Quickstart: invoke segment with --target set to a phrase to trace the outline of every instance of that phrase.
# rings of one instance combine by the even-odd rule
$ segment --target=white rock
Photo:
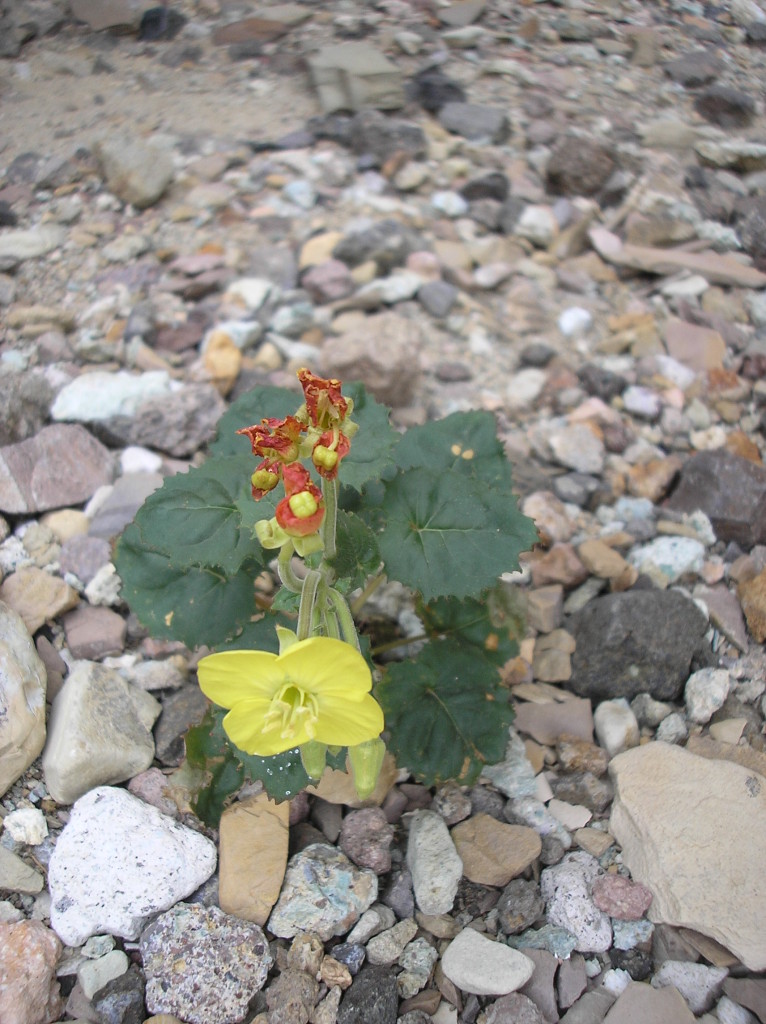
[[[587,425],[574,423],[551,431],[547,439],[556,461],[561,465],[579,472],[589,474],[600,474],[604,468],[605,450],[603,442]]]
[[[722,707],[729,693],[731,686],[731,676],[725,669],[705,668],[692,674],[685,685],[684,696],[687,714],[691,721],[700,724],[706,724],[717,710]]]
[[[122,474],[142,472],[156,473],[160,471],[163,461],[161,456],[157,453],[140,446],[127,446],[120,454],[120,466]]]
[[[626,410],[639,418],[654,420],[659,416],[662,410],[662,403],[659,394],[651,388],[637,385],[631,385],[623,392],[622,397]]]
[[[565,336],[569,337],[582,334],[588,330],[592,323],[592,314],[584,307],[569,307],[562,312],[558,320],[558,325],[559,329]]]
[[[21,617],[4,602],[0,602],[0,797],[16,781],[40,753],[45,741],[45,704],[47,681],[46,670],[36,651],[30,635]]]
[[[607,992],[614,996],[619,996],[625,991],[632,981],[630,974],[626,971],[622,969],[612,969],[605,972],[602,979],[602,988]]]
[[[701,542],[692,538],[671,536],[661,536],[647,544],[631,550],[628,555],[628,560],[639,572],[648,576],[659,586],[663,588],[674,582],[687,573],[700,571],[704,563],[705,547]]]
[[[637,746],[640,740],[640,733],[637,719],[627,700],[621,698],[603,702],[599,704],[594,713],[594,726],[599,745],[605,749],[611,758],[627,749]]]
[[[728,970],[693,962],[666,960],[651,978],[652,987],[658,988],[672,985],[680,992],[695,1015],[699,1015],[709,1010],[722,991],[724,981],[728,975]]]
[[[84,423],[101,421],[117,415],[133,416],[140,405],[149,398],[158,398],[178,388],[164,369],[138,374],[122,371],[111,373],[100,371],[84,374],[74,379],[59,392],[51,409],[51,418],[57,421],[71,421]]]
[[[129,962],[127,955],[123,951],[115,949],[96,959],[86,960],[78,969],[77,976],[84,993],[88,999],[92,999],[95,993],[109,981],[121,976],[128,970]]]
[[[441,966],[446,977],[460,990],[479,995],[504,995],[516,991],[525,985],[534,972],[534,962],[522,953],[502,943],[494,941],[471,928],[465,928],[452,941],[443,955]]]
[[[746,1009],[726,996],[722,996],[715,1008],[715,1013],[719,1024],[759,1024],[757,1017]]]
[[[92,662],[81,661],[75,663],[65,684],[55,698],[50,718],[48,738],[43,755],[43,769],[47,786],[53,798],[62,803],[70,803],[94,787],[127,780],[149,767],[154,757],[154,742],[151,729],[161,710],[159,702],[148,693],[131,686],[119,673]]]
[[[464,868],[443,818],[434,811],[421,810],[414,813],[410,822],[406,859],[412,876],[415,901],[419,909],[425,914],[436,915],[450,912]]]
[[[80,798],[72,808],[69,821],[60,835],[50,860],[48,880],[52,898],[51,925],[66,945],[78,946],[91,936],[102,932],[136,940],[151,916],[171,907],[195,890],[212,875],[216,862],[216,846],[203,836],[168,817],[121,789],[100,786]]]
[[[62,245],[66,239],[66,231],[59,226],[51,224],[42,224],[30,229],[25,229],[5,231],[0,235],[0,260],[10,259],[19,261],[41,257]]]
[[[532,367],[528,367],[512,375],[509,382],[506,393],[506,402],[510,410],[520,410],[530,407],[539,396],[547,380],[547,375],[544,370]]]
[[[48,826],[43,812],[37,808],[20,808],[6,815],[2,823],[4,828],[15,842],[22,843],[32,846],[40,845],[48,834]]]
[[[591,885],[602,871],[596,859],[585,852],[569,853],[557,864],[542,871],[540,882],[542,895],[546,902],[548,922],[566,929],[576,937],[576,949],[581,952],[603,952],[609,949],[612,943],[612,930],[609,917],[595,906],[590,893]]]
[[[581,805],[575,805],[555,798],[548,801],[548,811],[570,831],[585,827],[592,817],[592,813],[588,808]]]
[[[107,563],[98,569],[96,573],[85,587],[85,595],[90,605],[114,607],[120,604],[122,583],[120,578],[117,574],[115,566],[111,563]]]
[[[453,191],[440,191],[434,193],[431,198],[431,204],[438,211],[445,214],[449,217],[454,218],[463,216],[468,210],[469,206],[468,202],[458,193]]]
[[[279,293],[279,289],[269,280],[260,278],[241,278],[231,283],[227,288],[223,298],[224,303],[232,301],[239,302],[250,312],[256,312],[275,291]]]
[[[531,204],[524,209],[514,227],[514,234],[529,240],[537,247],[547,249],[559,234],[559,224],[552,209],[548,206]]]
[[[608,767],[616,788],[609,829],[621,846],[623,862],[634,879],[650,888],[654,898],[648,913],[650,920],[693,929],[712,937],[732,951],[750,971],[766,971],[766,932],[763,927],[763,866],[766,861],[766,777],[728,761],[702,758],[666,743],[652,742],[618,755]]]

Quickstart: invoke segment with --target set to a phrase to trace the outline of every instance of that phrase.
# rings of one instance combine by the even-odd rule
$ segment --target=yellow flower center
[[[317,501],[309,491],[301,491],[291,496],[288,501],[289,506],[294,515],[300,519],[308,518],[317,512],[318,505]]]
[[[271,700],[269,709],[264,716],[263,731],[268,732],[278,729],[281,738],[291,739],[303,729],[309,738],[314,738],[316,731],[316,724],[319,714],[318,702],[315,695],[288,681],[279,690]]]

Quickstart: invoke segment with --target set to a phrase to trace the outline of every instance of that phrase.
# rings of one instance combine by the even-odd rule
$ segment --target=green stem
[[[328,596],[332,605],[332,609],[340,626],[342,634],[344,640],[358,651],[360,650],[360,645],[353,617],[348,605],[343,596],[334,588],[329,588]]]
[[[328,607],[323,617],[325,632],[328,637],[338,639],[342,638],[337,615],[332,607]]]
[[[386,579],[385,574],[381,573],[369,580],[364,588],[351,605],[351,611],[354,616],[358,615],[366,602],[378,588]]]
[[[309,570],[303,582],[298,620],[297,635],[299,641],[306,639],[312,634],[313,618],[318,586],[321,580],[321,573],[317,570]]]
[[[370,654],[374,657],[382,653],[404,646],[424,640],[430,639],[428,634],[421,634],[412,637],[400,638],[381,644],[371,649]]]
[[[294,552],[294,548],[292,542],[287,542],[280,548],[277,562],[279,578],[286,589],[294,593],[301,593],[303,589],[303,582],[297,576],[292,568],[291,559]]]
[[[322,488],[325,505],[325,514],[321,528],[324,545],[324,560],[332,560],[336,554],[336,533],[337,517],[338,483],[337,479],[333,480],[322,479]]]

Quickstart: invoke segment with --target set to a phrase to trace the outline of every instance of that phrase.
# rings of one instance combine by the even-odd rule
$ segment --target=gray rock
[[[175,1015],[192,1024],[231,1024],[244,1018],[250,1001],[264,985],[272,960],[267,939],[259,926],[224,913],[217,907],[207,908],[199,904],[179,903],[147,927],[141,936],[140,947],[146,978],[146,1004],[150,1013]]]
[[[389,158],[398,153],[404,153],[413,161],[423,158],[427,155],[428,147],[426,137],[420,126],[398,119],[385,116],[374,110],[362,110],[351,119],[350,128],[350,145],[353,151],[360,155],[370,155],[374,157],[378,165],[382,166]]]
[[[160,705],[150,694],[131,686],[116,671],[92,662],[80,661],[75,664],[67,680],[54,701],[43,759],[43,770],[48,788],[54,799],[65,804],[72,803],[90,789],[126,780],[148,768],[155,756],[151,728],[160,711]]]
[[[38,893],[43,889],[44,881],[42,874],[29,865],[17,855],[4,847],[0,845],[0,891],[5,891],[13,893],[32,894]]]
[[[50,924],[67,945],[79,946],[90,936],[103,932],[136,940],[151,916],[165,910],[194,891],[211,876],[215,868],[216,850],[213,843],[121,789],[100,786],[80,798],[72,808],[69,821],[60,835],[50,860],[48,880],[52,900]]]
[[[337,1016],[337,1024],[396,1024],[397,1018],[398,1002],[396,976],[390,968],[370,966],[360,971],[343,997]]]
[[[396,109],[404,106],[405,98],[402,78],[399,70],[382,52],[364,41],[323,47],[308,58],[307,62],[311,83],[317,92],[323,112],[330,113],[340,110],[358,111],[365,107],[379,109]]]
[[[648,693],[657,700],[677,700],[689,675],[692,660],[702,643],[707,626],[706,617],[693,602],[677,591],[633,590],[594,598],[574,619],[569,627],[578,644],[572,658],[571,688],[577,694],[597,699],[624,697],[631,699],[641,693]]]
[[[111,453],[86,430],[80,426],[52,425],[41,430],[35,437],[0,449],[0,511],[15,514],[27,514],[81,503],[89,499],[99,487],[108,483],[113,479],[114,463]]]
[[[174,172],[172,156],[165,149],[139,139],[116,135],[98,140],[94,145],[93,149],[109,189],[122,200],[141,209],[151,206],[162,196],[173,179]]]
[[[561,1019],[560,1024],[599,1024],[603,1021],[614,1002],[614,996],[602,988],[586,993],[573,1005]]]
[[[494,145],[500,145],[507,141],[511,133],[510,121],[505,110],[463,102],[448,102],[439,111],[439,121],[446,130],[471,140],[485,140]]]
[[[63,245],[66,239],[66,232],[62,227],[52,224],[40,224],[33,228],[7,231],[0,234],[0,262],[5,270],[25,260],[38,258],[46,255]]]
[[[163,699],[161,715],[154,730],[157,759],[164,765],[179,765],[184,755],[184,735],[190,727],[200,723],[209,706],[207,699],[197,685],[188,685]]]
[[[0,375],[0,445],[14,444],[32,436],[42,429],[48,415],[48,411],[53,395],[53,390],[50,383],[40,371],[31,369],[21,373],[5,373]]]
[[[729,672],[723,669],[704,668],[694,673],[687,680],[684,692],[684,697],[687,714],[691,722],[699,724],[707,724],[718,709],[722,708],[731,688],[731,678]]]
[[[532,927],[538,919],[544,915],[545,905],[541,895],[539,885],[534,881],[516,878],[505,887],[497,904],[498,921],[502,930],[507,934],[518,934]]]
[[[452,941],[442,956],[442,969],[447,978],[462,991],[482,995],[505,995],[516,991],[525,985],[533,973],[535,966],[530,958],[503,943],[494,941],[471,928],[465,928]]]
[[[457,300],[458,292],[454,286],[444,281],[438,280],[428,282],[422,285],[417,294],[418,300],[428,313],[437,318],[445,317]]]
[[[753,119],[756,109],[755,102],[750,96],[730,87],[716,84],[702,91],[696,98],[694,104],[695,110],[708,121],[725,129],[739,128],[746,127]]]
[[[678,485],[665,504],[674,511],[693,512],[700,509],[707,515],[719,540],[734,541],[748,550],[756,544],[766,543],[766,468],[722,448],[694,454],[683,467]]]
[[[508,742],[503,760],[497,764],[485,767],[482,771],[482,777],[487,780],[504,795],[510,798],[527,797],[534,796],[536,792],[535,771],[527,755],[525,745],[515,729],[510,729]]]
[[[45,668],[35,649],[32,639],[20,616],[4,603],[0,601],[0,796],[4,794],[38,756],[45,742],[45,704],[47,680]]]
[[[300,931],[314,931],[325,941],[336,935],[346,934],[361,915],[377,898],[378,884],[376,875],[368,869],[357,869],[341,852],[323,844],[315,843],[294,856],[289,862],[281,893],[269,919],[268,928],[274,934],[283,938],[293,937]]]
[[[715,80],[724,69],[724,65],[721,60],[705,50],[688,52],[664,64],[663,68],[666,74],[675,81],[687,88],[698,88]]]
[[[131,416],[117,416],[106,419],[98,427],[108,440],[121,444],[144,446],[181,458],[191,456],[215,436],[216,426],[227,406],[218,391],[211,384],[191,384],[161,397],[154,396],[139,404]]]
[[[105,538],[88,535],[76,535],[65,540],[61,547],[59,561],[62,573],[71,573],[75,576],[84,584],[89,583],[95,576],[98,571],[110,561],[111,551],[110,545]]]
[[[602,952],[608,950],[612,943],[612,930],[609,917],[597,908],[590,894],[591,885],[601,872],[598,861],[586,852],[569,853],[561,863],[543,870],[540,882],[542,895],[545,900],[548,919],[551,924],[564,928],[573,934],[577,940],[575,948],[581,952]]]
[[[407,850],[407,865],[411,873],[416,904],[423,913],[435,915],[449,912],[452,908],[462,874],[463,865],[444,821],[436,812],[424,810],[415,811],[411,819]]]
[[[375,261],[379,274],[387,274],[395,267],[402,265],[410,254],[422,248],[423,244],[419,236],[408,227],[395,220],[388,219],[377,222],[370,227],[350,232],[339,241],[333,250],[333,257],[349,266],[354,267],[371,260]]]
[[[593,196],[602,189],[617,167],[615,154],[607,145],[590,138],[572,135],[567,135],[558,142],[551,153],[546,170],[548,190],[555,195],[572,196]]]
[[[142,972],[135,965],[123,974],[107,982],[93,996],[92,1003],[100,1024],[138,1024],[145,1019],[144,1011],[145,983]]]

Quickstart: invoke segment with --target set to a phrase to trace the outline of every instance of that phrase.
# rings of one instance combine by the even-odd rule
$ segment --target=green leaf
[[[236,400],[218,422],[216,439],[210,446],[211,454],[218,456],[250,453],[252,458],[252,450],[250,441],[246,436],[237,435],[236,431],[260,423],[263,418],[281,418],[294,413],[303,400],[301,392],[278,387],[264,385],[255,388],[245,393]]]
[[[252,528],[259,519],[272,517],[274,506],[268,497],[259,502],[253,501],[250,484],[252,457],[240,456],[211,459],[198,468],[167,478],[161,487],[147,498],[135,518],[142,540],[149,548],[167,553],[178,568],[198,565],[219,567],[227,576],[235,573],[246,559],[256,559],[263,564],[263,550],[252,534]]]
[[[178,639],[191,648],[204,644],[215,647],[237,633],[256,612],[253,581],[261,570],[260,565],[251,561],[243,563],[239,571],[230,577],[208,566],[175,566],[168,554],[151,548],[144,541],[137,526],[134,522],[128,526],[117,543],[115,565],[122,582],[122,597],[153,637]]]
[[[226,712],[222,709],[210,706],[201,724],[188,730],[185,739],[186,760],[188,764],[199,773],[199,787],[192,799],[192,807],[199,818],[210,827],[217,828],[222,813],[230,799],[241,787],[244,781],[244,772],[222,728],[222,720]]]
[[[519,511],[514,495],[485,488],[472,496],[464,492],[455,477],[421,469],[411,469],[401,474],[388,485],[382,509],[385,526],[378,539],[388,576],[420,592],[426,601],[442,596],[477,596],[493,584],[502,572],[518,569],[518,555],[533,546],[537,539],[533,523]]]
[[[500,666],[518,653],[518,641],[524,634],[523,623],[507,609],[506,589],[500,584],[479,600],[468,598],[462,601],[452,598],[440,598],[428,604],[419,604],[418,612],[427,632],[433,637],[450,637],[462,645],[474,648],[495,665]]]
[[[344,585],[344,590],[350,590],[362,585],[369,575],[379,569],[381,558],[376,534],[357,516],[352,513],[338,510],[336,536],[338,553],[331,563],[337,577]]]
[[[299,749],[295,748],[270,757],[257,757],[236,749],[236,755],[241,764],[245,776],[252,781],[261,780],[269,796],[277,802],[293,797],[311,782],[303,767]]]
[[[447,638],[429,643],[415,660],[391,664],[384,679],[376,688],[376,696],[383,708],[390,737],[388,744],[399,765],[406,766],[425,785],[436,785],[452,778],[461,784],[470,784],[477,778],[485,765],[499,762],[504,757],[513,711],[508,702],[508,693],[499,684],[497,668],[475,650]]]
[[[353,382],[343,386],[343,394],[353,399],[354,405],[351,421],[358,423],[359,429],[352,439],[350,451],[341,464],[339,478],[342,484],[359,491],[370,481],[379,479],[392,467],[394,450],[401,436],[393,429],[389,421],[389,409],[374,400],[361,383]]]
[[[485,485],[511,491],[511,467],[501,443],[497,438],[495,419],[488,411],[455,412],[442,419],[411,428],[404,434],[396,450],[396,462],[404,470],[420,467],[450,475],[454,481],[455,475],[473,478]],[[455,483],[455,490],[460,489],[460,480]]]
[[[276,612],[272,609],[247,622],[241,630],[231,637],[215,646],[215,652],[237,650],[261,650],[273,653],[279,653],[279,644],[276,629],[277,625],[282,625],[288,628],[294,628],[295,622]]]

